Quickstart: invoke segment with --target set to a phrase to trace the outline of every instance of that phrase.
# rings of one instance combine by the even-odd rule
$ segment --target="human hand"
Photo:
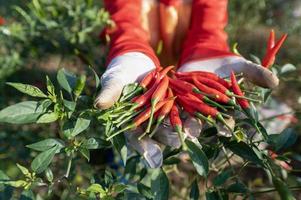
[[[147,73],[154,69],[155,69],[155,65],[153,61],[149,57],[142,53],[138,52],[131,52],[115,57],[109,64],[105,72],[101,78],[101,84],[102,88],[100,92],[95,101],[95,106],[101,109],[105,109],[109,108],[118,100],[125,85],[132,83],[138,80],[143,78]]]
[[[182,72],[201,71],[205,71],[214,73],[221,77],[229,77],[232,70],[236,73],[242,73],[242,76],[251,82],[259,86],[267,88],[274,88],[278,86],[279,80],[276,75],[266,68],[260,65],[254,63],[242,57],[233,55],[234,56],[227,56],[218,58],[214,58],[205,60],[198,60],[187,62],[180,67],[178,71]]]

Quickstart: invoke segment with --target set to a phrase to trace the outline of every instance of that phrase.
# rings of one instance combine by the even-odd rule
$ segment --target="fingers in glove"
[[[199,136],[202,130],[203,126],[202,121],[193,117],[190,117],[190,116],[185,120],[184,125],[184,133],[190,138],[200,137]]]
[[[251,82],[259,86],[272,89],[278,86],[279,82],[279,78],[268,69],[263,67],[263,66],[253,63],[249,61],[246,61],[245,66],[242,71],[243,72],[243,76],[245,77]]]
[[[116,102],[117,102],[122,92],[124,85],[122,84],[120,84],[119,80],[113,79],[112,79],[105,83],[95,101],[95,107],[99,108],[100,109],[106,109],[111,107]]]
[[[143,156],[146,162],[149,166],[151,168],[157,168],[162,166],[163,159],[163,155],[161,150],[158,144],[147,136],[144,137],[140,140],[138,139],[141,134],[143,134],[143,130],[138,128],[138,129],[126,133],[125,136],[129,145],[134,149],[140,154]]]
[[[153,136],[155,140],[159,142],[168,146],[174,147],[175,148],[179,148],[181,145],[180,139],[177,132],[174,132],[172,128],[170,127],[161,125],[158,129],[155,135]]]

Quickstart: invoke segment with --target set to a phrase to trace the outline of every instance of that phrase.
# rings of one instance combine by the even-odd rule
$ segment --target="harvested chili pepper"
[[[267,68],[273,65],[275,60],[276,55],[284,42],[286,40],[287,36],[287,34],[284,34],[277,42],[273,48],[271,49],[267,48],[267,50],[266,54],[263,59],[262,62],[262,66],[263,66]]]
[[[224,86],[229,89],[231,86],[231,84],[225,80],[215,74],[210,72],[198,71],[195,71],[191,72],[176,72],[175,75],[180,78],[181,77],[189,76],[193,76],[209,78],[216,81],[220,83]]]
[[[158,85],[156,89],[152,95],[151,100],[151,113],[150,118],[146,131],[147,134],[148,132],[149,134],[150,130],[153,120],[154,110],[157,103],[164,98],[164,94],[165,95],[168,88],[169,83],[169,79],[166,75]]]
[[[154,117],[158,120],[157,121],[155,127],[150,135],[151,138],[156,132],[159,126],[163,121],[168,114],[170,113],[171,109],[174,104],[174,100],[168,102],[161,108],[159,112],[157,112],[157,116]],[[169,99],[173,97],[173,93],[171,89],[169,88],[168,87],[167,96],[166,98]]]
[[[244,95],[239,86],[236,79],[234,72],[232,70],[230,78],[231,76],[232,89],[234,93],[235,94],[240,96],[244,96]],[[250,108],[250,104],[249,104],[248,100],[244,99],[237,99],[237,100],[239,104],[242,108],[242,109],[247,110]]]
[[[219,102],[222,103],[233,105],[236,105],[235,102],[224,94],[217,90],[209,87],[205,85],[200,82],[194,77],[193,76],[193,81],[196,86],[197,86],[199,90],[205,93],[210,95]]]
[[[182,130],[183,128],[182,122],[180,118],[178,107],[174,104],[171,109],[169,116],[170,118],[170,122],[175,131],[177,132],[181,141],[182,147],[185,148],[184,138]]]
[[[166,76],[168,72],[172,70],[174,67],[172,64],[171,66],[169,66],[163,69],[159,72],[160,78],[161,79],[162,79]]]
[[[139,85],[144,89],[146,89],[149,84],[150,84],[157,72],[155,71],[157,70],[154,70],[152,71],[145,76],[141,81]]]
[[[135,118],[132,123],[110,136],[106,139],[107,141],[111,139],[119,134],[128,130],[137,128],[139,126],[144,122],[149,119],[149,118],[151,114],[151,107],[149,107],[141,113],[136,117]],[[171,99],[167,99],[160,102],[155,106],[154,112],[158,111],[163,105],[170,101],[171,101],[175,100],[173,98]]]

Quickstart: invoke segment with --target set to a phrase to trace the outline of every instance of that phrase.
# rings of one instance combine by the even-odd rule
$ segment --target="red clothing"
[[[191,19],[190,26],[188,31],[182,48],[182,52],[180,60],[180,64],[191,60],[195,60],[222,56],[233,55],[229,50],[227,43],[227,34],[223,31],[227,23],[227,0],[193,0],[192,5]],[[105,0],[105,8],[109,11],[111,18],[116,24],[115,29],[109,32],[110,40],[110,50],[107,62],[109,63],[112,58],[125,53],[134,51],[143,53],[150,57],[158,67],[160,65],[159,61],[148,41],[150,35],[142,28],[141,21],[141,0]],[[170,6],[177,6],[181,0],[160,0],[161,3]]]

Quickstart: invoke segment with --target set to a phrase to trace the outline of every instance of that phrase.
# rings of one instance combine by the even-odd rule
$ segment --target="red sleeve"
[[[194,60],[198,60],[217,57],[224,56],[233,55],[229,50],[227,42],[227,35],[224,30],[224,29],[227,24],[227,6],[228,0],[194,0],[192,6],[192,10],[190,26],[185,40],[183,45],[183,49],[182,54],[180,60],[180,65],[188,61]]]
[[[125,53],[134,51],[144,53],[152,59],[156,66],[159,66],[159,61],[150,45],[148,41],[149,35],[142,27],[141,22],[141,0],[105,0],[105,6],[109,13],[110,13],[111,17],[115,24],[114,28],[106,31],[110,37],[110,49],[109,54],[107,60],[107,64],[115,57]]]

